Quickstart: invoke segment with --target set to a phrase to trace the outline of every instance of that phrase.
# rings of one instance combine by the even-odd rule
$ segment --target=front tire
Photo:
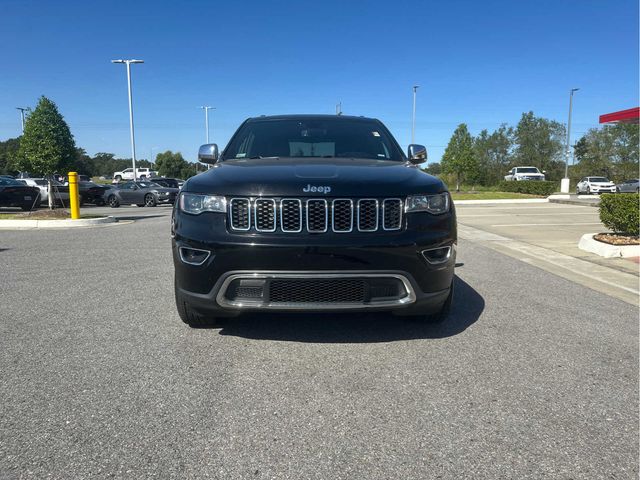
[[[179,316],[183,322],[193,328],[200,328],[213,327],[217,326],[217,322],[215,318],[207,316],[197,311],[189,304],[181,293],[176,285],[174,285],[176,306]]]
[[[117,175],[116,177],[115,175],[115,179],[118,183],[119,182],[122,180],[122,176],[121,175]]]
[[[107,202],[111,208],[117,208],[120,206],[120,202],[116,196],[114,195],[110,195],[107,201]]]
[[[150,193],[146,195],[145,196],[144,198],[145,202],[145,206],[150,207],[155,207],[157,203],[157,202],[154,195]]]

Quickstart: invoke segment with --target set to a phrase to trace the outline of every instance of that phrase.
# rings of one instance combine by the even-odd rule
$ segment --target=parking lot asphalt
[[[455,301],[450,321],[440,326],[423,325],[385,315],[255,314],[226,322],[222,329],[189,329],[178,319],[173,300],[168,208],[142,209],[128,207],[115,210],[120,216],[150,215],[127,224],[73,230],[1,231],[0,254],[2,320],[0,324],[0,478],[150,478],[355,479],[638,478],[638,309],[634,306],[483,246],[482,241],[460,240]]]

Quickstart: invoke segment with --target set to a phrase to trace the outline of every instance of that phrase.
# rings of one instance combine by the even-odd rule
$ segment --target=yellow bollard
[[[69,193],[71,212],[71,219],[79,219],[80,217],[79,197],[78,180],[77,182],[78,176],[77,172],[68,172],[68,179]]]

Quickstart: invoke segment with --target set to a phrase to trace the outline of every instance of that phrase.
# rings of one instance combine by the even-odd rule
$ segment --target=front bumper
[[[424,213],[406,215],[406,229],[395,232],[359,233],[289,234],[276,233],[244,234],[227,232],[225,215],[210,213],[193,216],[174,211],[173,226],[175,236],[172,240],[176,287],[194,308],[221,316],[237,314],[241,311],[270,309],[277,310],[391,310],[398,313],[423,313],[431,308],[436,309],[446,300],[453,280],[455,261],[455,245],[457,241],[455,214],[453,210],[450,214],[435,216]],[[407,296],[395,302],[357,305],[275,305],[257,304],[239,305],[226,301],[222,295],[230,277],[237,275],[306,275],[310,278],[331,275],[396,277],[407,284]],[[180,256],[180,247],[205,250],[211,253],[201,265],[186,264]],[[430,261],[422,255],[422,251],[451,246],[450,253],[446,258]]]

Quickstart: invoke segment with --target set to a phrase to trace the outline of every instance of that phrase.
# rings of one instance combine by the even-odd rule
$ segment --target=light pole
[[[565,151],[565,175],[561,182],[561,193],[569,193],[570,185],[570,180],[568,177],[568,166],[570,154],[570,133],[571,129],[572,107],[572,102],[574,93],[580,89],[578,88],[572,88],[570,91],[570,100],[569,107],[568,124]]]
[[[413,105],[412,124],[411,143],[413,144],[415,141],[415,130],[416,108],[416,100],[417,90],[419,87],[419,85],[414,85],[413,88]]]
[[[144,61],[142,60],[131,59],[127,60],[120,59],[116,60],[111,60],[112,63],[126,64],[127,70],[128,94],[129,106],[130,128],[130,134],[132,155],[133,175],[133,180],[136,181],[137,179],[136,164],[135,143],[134,128],[133,117],[132,92],[130,66],[133,63],[144,63]]]
[[[211,110],[215,110],[215,107],[209,106],[202,106],[198,108],[204,109],[205,113],[205,122],[206,140],[206,144],[209,144],[209,126],[208,111]]]
[[[17,107],[15,108],[21,112],[21,126],[22,134],[24,134],[24,130],[25,114],[24,112],[30,110],[28,107]]]

